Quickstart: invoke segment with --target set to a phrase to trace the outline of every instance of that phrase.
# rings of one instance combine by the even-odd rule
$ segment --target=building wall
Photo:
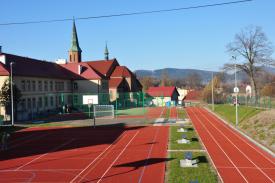
[[[0,89],[1,89],[4,83],[9,77],[10,76],[0,76]],[[2,106],[0,106],[0,115],[5,115],[5,108]]]

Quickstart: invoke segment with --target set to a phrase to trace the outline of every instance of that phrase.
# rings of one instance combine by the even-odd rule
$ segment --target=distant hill
[[[156,78],[161,78],[162,74],[165,73],[172,79],[180,79],[188,77],[191,74],[195,73],[199,75],[203,80],[203,82],[207,82],[211,80],[212,75],[212,71],[199,70],[195,69],[186,69],[168,68],[163,68],[165,69],[151,70],[136,70],[135,72],[138,78],[139,77],[143,77],[148,76]],[[219,72],[214,72],[214,74],[217,74]]]
[[[188,69],[168,68],[163,68],[165,69],[149,70],[136,70],[135,72],[137,76],[137,77],[141,77],[148,76],[156,78],[161,78],[162,73],[166,73],[171,79],[182,79],[187,77],[191,74],[195,73],[199,75],[202,79],[204,84],[210,81],[212,76],[212,71],[201,70],[195,69]],[[233,81],[234,79],[234,73],[232,74],[225,74],[226,79],[229,81]],[[275,74],[275,68],[269,67],[262,68],[268,72]],[[245,73],[241,72],[242,73],[238,73],[238,80],[241,80],[247,77]],[[214,75],[218,73],[219,72],[213,72]]]

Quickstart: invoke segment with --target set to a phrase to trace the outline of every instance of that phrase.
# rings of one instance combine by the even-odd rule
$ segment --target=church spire
[[[78,38],[77,33],[75,22],[75,20],[73,20],[72,38],[71,47],[69,51],[69,62],[72,63],[76,63],[81,62],[81,53],[82,51],[80,47],[79,46]]]
[[[105,60],[109,60],[109,53],[107,45],[107,41],[106,43],[104,55],[105,55]]]

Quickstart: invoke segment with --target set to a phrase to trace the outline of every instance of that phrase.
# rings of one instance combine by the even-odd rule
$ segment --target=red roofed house
[[[192,104],[193,103],[199,103],[201,95],[201,92],[199,91],[194,90],[190,90],[190,92],[189,90],[187,94],[183,99],[183,105],[187,106]]]
[[[168,104],[169,106],[169,103],[173,105],[177,105],[178,101],[178,98],[179,94],[176,87],[172,86],[161,86],[157,87],[151,87],[147,90],[147,94],[155,98],[152,100],[154,105],[159,106],[164,106]]]
[[[111,94],[109,99],[106,94],[103,98],[107,103],[116,100],[119,92],[135,92],[142,91],[142,86],[133,73],[126,66],[120,66],[116,59],[109,59],[107,44],[105,50],[105,60],[89,61],[82,61],[81,53],[82,51],[79,46],[75,23],[73,21],[72,44],[69,53],[68,63],[65,61],[55,63],[4,53],[0,50],[0,87],[2,86],[5,80],[9,78],[10,74],[10,63],[13,62],[13,81],[20,90],[22,94],[21,100],[16,110],[18,120],[24,120],[32,118],[40,113],[58,108],[65,104],[70,105],[74,102],[79,103],[80,99],[71,94],[77,94],[86,93],[98,95],[100,93]],[[2,106],[0,112],[1,115],[5,114],[5,110]]]

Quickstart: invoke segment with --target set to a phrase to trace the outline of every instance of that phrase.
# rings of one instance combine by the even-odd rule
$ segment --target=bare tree
[[[244,71],[248,76],[253,89],[253,95],[257,97],[258,91],[256,80],[256,73],[261,69],[260,66],[267,65],[273,65],[274,63],[271,57],[273,51],[271,42],[269,42],[266,36],[260,27],[250,26],[243,30],[239,33],[235,35],[235,40],[227,45],[227,51],[231,54],[232,58],[242,59],[243,63],[239,64],[235,64],[238,70]],[[228,63],[224,65],[224,69],[229,70],[234,70],[234,64]]]
[[[197,73],[193,72],[195,73],[190,73],[186,78],[186,82],[187,86],[191,89],[196,89],[201,87],[202,85],[202,80],[201,76]]]

